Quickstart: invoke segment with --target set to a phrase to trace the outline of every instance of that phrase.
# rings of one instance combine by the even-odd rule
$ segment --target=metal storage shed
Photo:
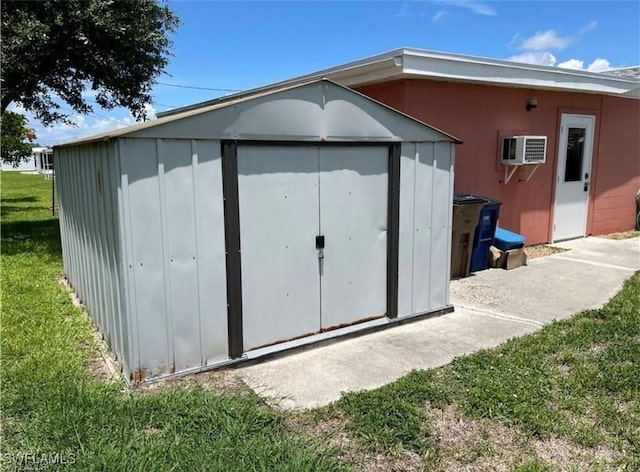
[[[459,140],[331,81],[318,81],[229,100],[55,147],[64,273],[123,366],[125,378],[134,383],[175,373],[202,370],[365,329],[372,329],[426,314],[451,311],[448,298],[454,146]]]

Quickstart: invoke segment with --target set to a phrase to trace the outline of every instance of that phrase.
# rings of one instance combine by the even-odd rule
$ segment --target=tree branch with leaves
[[[84,114],[92,111],[92,104],[87,101],[83,92],[92,91],[97,104],[106,109],[125,107],[138,119],[145,118],[145,104],[152,102],[150,93],[155,79],[163,72],[168,63],[171,44],[170,35],[175,31],[181,21],[166,5],[153,0],[111,1],[107,0],[31,1],[19,1],[3,0],[1,15],[2,40],[1,45],[1,107],[3,114],[11,103],[18,103],[45,125],[61,121],[69,121],[68,114],[63,112],[57,99],[64,101],[77,113]]]
[[[26,161],[32,156],[32,143],[35,138],[35,134],[32,129],[27,127],[27,120],[23,115],[9,111],[2,112],[0,127],[1,131],[0,136],[0,150],[2,161],[11,164],[15,167],[19,166],[21,162]]]

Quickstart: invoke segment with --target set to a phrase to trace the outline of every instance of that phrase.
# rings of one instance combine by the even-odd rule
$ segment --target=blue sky
[[[299,1],[214,2],[210,1],[174,1],[169,4],[184,22],[175,35],[173,54],[166,74],[157,80],[162,83],[184,86],[236,90],[244,90],[404,46],[564,67],[600,70],[640,64],[640,4],[637,0],[623,1],[486,1],[462,0],[386,1]],[[29,124],[36,130],[39,142],[48,145],[133,123],[131,116],[126,110],[102,110],[96,105],[93,115],[75,116],[78,127],[59,125],[46,129],[32,119]],[[223,90],[200,90],[157,84],[153,92],[154,101],[148,108],[150,113],[209,99],[229,93]]]

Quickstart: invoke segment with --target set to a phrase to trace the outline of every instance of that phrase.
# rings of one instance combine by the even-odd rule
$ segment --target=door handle
[[[325,238],[324,235],[319,235],[315,237],[316,248],[318,251],[318,259],[322,260],[324,257]]]

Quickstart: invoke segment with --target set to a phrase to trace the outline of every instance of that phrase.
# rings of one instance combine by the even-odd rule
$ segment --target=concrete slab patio
[[[295,353],[237,369],[237,374],[258,393],[284,408],[310,408],[325,405],[339,399],[342,392],[376,388],[392,381],[413,369],[440,367],[458,356],[498,345],[507,339],[534,331],[552,320],[566,318],[581,310],[601,306],[619,289],[624,280],[640,268],[640,238],[618,241],[599,238],[585,238],[555,245],[569,251],[529,261],[528,266],[508,271],[496,269],[479,272],[470,277],[451,282],[451,300],[455,307],[454,313],[410,323],[374,333]]]

